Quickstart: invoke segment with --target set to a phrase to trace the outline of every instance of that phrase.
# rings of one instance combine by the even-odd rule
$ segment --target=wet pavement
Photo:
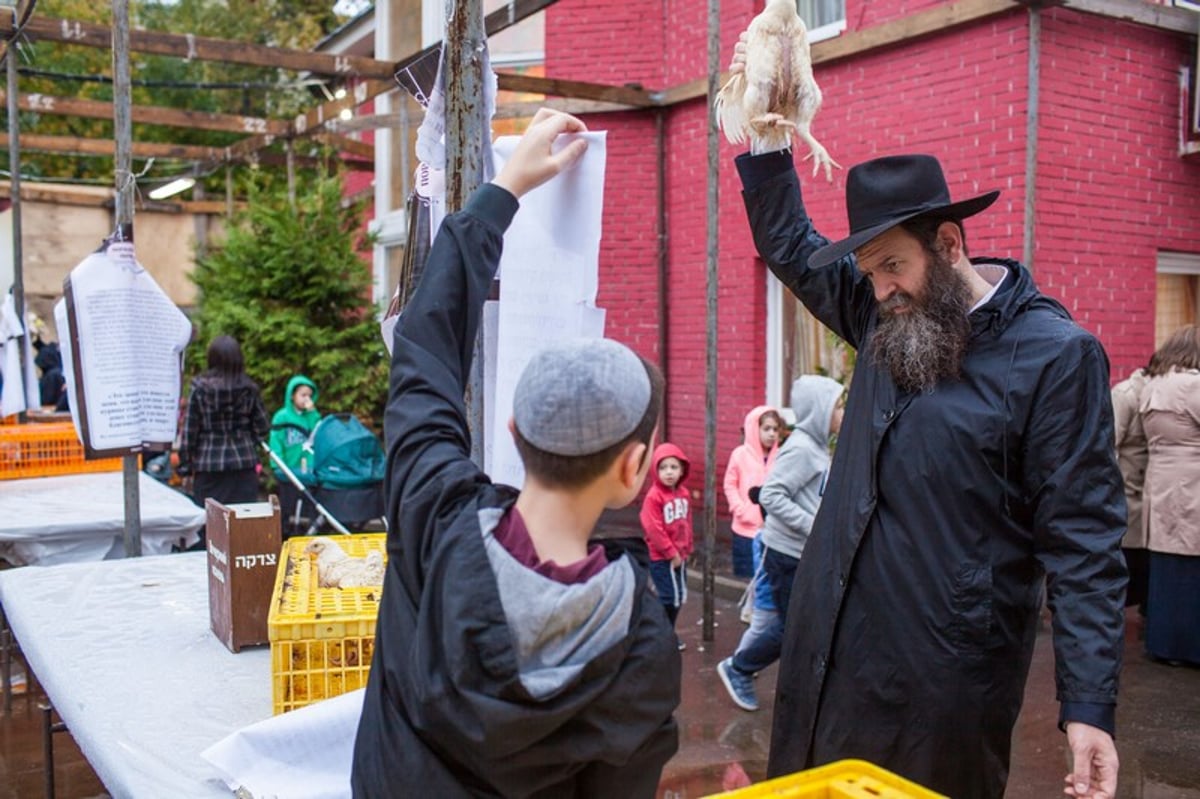
[[[715,672],[716,663],[732,652],[745,626],[737,619],[736,585],[722,580],[715,602],[715,642],[703,644],[701,627],[702,597],[694,588],[680,616],[678,630],[685,644],[683,700],[677,715],[681,732],[681,749],[665,770],[659,796],[663,799],[695,799],[731,786],[742,771],[753,781],[764,778],[777,666],[766,670],[757,682],[761,710],[750,714],[733,706]],[[1200,799],[1200,669],[1169,666],[1147,660],[1137,638],[1141,624],[1131,612],[1127,632],[1121,703],[1118,714],[1118,748],[1122,760],[1119,799]],[[1056,730],[1057,703],[1053,701],[1053,660],[1048,629],[1038,636],[1024,707],[1016,729],[1008,799],[1044,799],[1061,795],[1062,778],[1066,773],[1065,737]],[[24,799],[43,796],[41,714],[38,710],[35,696],[17,696],[11,719],[0,718],[0,799]],[[57,797],[65,799],[105,796],[103,787],[67,734],[54,735]]]
[[[679,630],[685,642],[683,700],[677,715],[681,730],[681,751],[667,766],[659,796],[669,799],[697,798],[721,789],[723,780],[736,774],[735,765],[741,765],[752,779],[763,779],[769,743],[771,711],[777,667],[768,668],[756,681],[760,710],[751,714],[737,709],[727,697],[714,666],[732,651],[744,627],[739,621],[734,601],[717,598],[715,642],[707,646],[701,645],[700,596],[693,593],[679,618]],[[1121,759],[1118,799],[1200,799],[1200,668],[1170,666],[1148,660],[1138,639],[1141,623],[1134,612],[1129,611],[1117,733],[1118,752]],[[1016,727],[1007,799],[1043,799],[1059,796],[1068,769],[1064,735],[1057,730],[1058,703],[1054,701],[1053,655],[1048,623],[1038,636],[1023,708]]]

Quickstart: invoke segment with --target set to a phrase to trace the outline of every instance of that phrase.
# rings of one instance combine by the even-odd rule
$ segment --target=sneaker
[[[687,644],[680,639],[677,639],[677,650],[681,652],[687,650]]]
[[[740,708],[747,711],[755,711],[759,708],[752,676],[740,671],[733,665],[731,657],[723,660],[717,665],[717,672],[731,699]]]

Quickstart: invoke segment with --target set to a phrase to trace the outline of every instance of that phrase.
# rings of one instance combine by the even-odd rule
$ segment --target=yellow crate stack
[[[322,588],[318,586],[316,560],[302,551],[313,538],[297,537],[284,542],[268,617],[268,635],[271,650],[273,713],[279,714],[366,686],[372,654],[381,587],[345,588]],[[351,557],[361,558],[374,549],[386,557],[386,533],[327,536]]]
[[[944,796],[922,787],[884,769],[862,760],[841,760],[827,765],[766,781],[744,788],[712,795],[705,799],[949,799]]]
[[[121,458],[85,460],[82,445],[79,441],[72,422],[53,422],[32,424],[6,424],[0,427],[0,479],[15,479],[84,473],[119,471],[123,467]]]

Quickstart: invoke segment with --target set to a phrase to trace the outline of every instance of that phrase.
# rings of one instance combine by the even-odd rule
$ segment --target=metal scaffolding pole
[[[708,68],[707,91],[708,118],[707,141],[707,164],[706,339],[705,446],[705,510],[703,560],[703,624],[702,639],[706,642],[714,641],[714,554],[716,534],[716,443],[718,339],[717,329],[718,296],[719,192],[718,177],[719,139],[714,100],[719,89],[720,63],[720,0],[708,0]]]
[[[130,49],[130,30],[128,0],[113,0],[112,52],[113,56],[113,99],[115,154],[116,224],[122,240],[133,242],[134,180],[132,169],[132,139]],[[124,511],[125,515],[124,546],[126,557],[141,556],[141,534],[139,468],[139,457],[135,454],[123,456]]]
[[[491,138],[482,129],[485,119],[483,89],[483,53],[485,38],[481,0],[460,0],[452,4],[446,32],[443,71],[445,90],[446,130],[446,195],[447,213],[461,210],[472,193],[483,180],[483,143]],[[466,403],[472,443],[472,461],[483,468],[485,424],[483,401],[483,327],[476,336],[474,356],[466,394]]]
[[[12,290],[15,312],[23,327],[25,322],[21,212],[21,191],[19,130],[17,48],[15,38],[8,42],[5,54],[7,69],[7,106],[9,137],[9,166],[11,186],[13,255],[13,283]],[[15,344],[20,351],[24,352],[25,338],[30,334],[27,330],[25,335],[16,339]],[[16,23],[16,8],[12,8],[14,26]],[[22,357],[22,372],[25,363]]]

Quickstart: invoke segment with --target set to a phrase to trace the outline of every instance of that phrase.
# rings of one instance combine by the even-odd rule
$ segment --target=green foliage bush
[[[374,308],[370,303],[371,269],[360,253],[370,242],[363,229],[362,204],[345,206],[340,178],[318,177],[297,189],[296,207],[289,205],[285,186],[252,189],[247,206],[232,219],[224,242],[199,259],[193,278],[200,292],[195,320],[199,331],[188,357],[190,374],[204,370],[207,345],[219,334],[231,335],[241,343],[249,375],[260,384],[269,414],[282,405],[287,380],[296,373],[307,374],[318,386],[321,413],[351,412],[372,428],[380,430],[387,387],[387,359]]]

